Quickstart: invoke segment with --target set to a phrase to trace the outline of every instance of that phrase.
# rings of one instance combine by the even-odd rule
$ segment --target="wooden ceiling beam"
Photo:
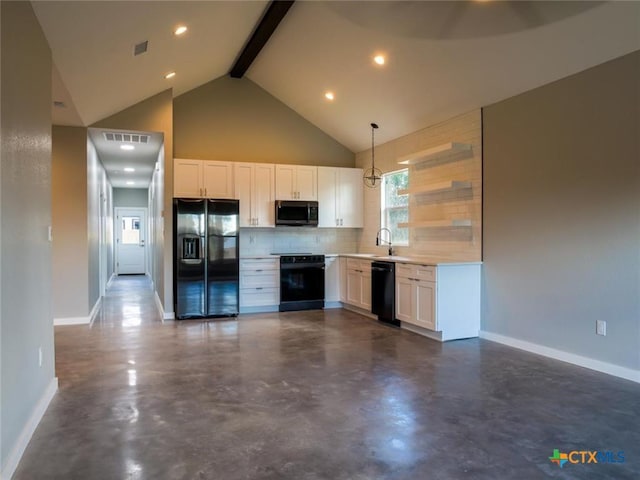
[[[287,13],[296,0],[272,0],[249,40],[235,62],[229,73],[232,78],[242,78],[255,59]]]

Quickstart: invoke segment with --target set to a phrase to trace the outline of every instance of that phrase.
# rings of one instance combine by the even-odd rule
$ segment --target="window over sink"
[[[409,197],[407,194],[401,195],[397,192],[408,189],[409,174],[408,169],[404,169],[396,171],[382,174],[381,199],[381,227],[388,228],[391,232],[391,241],[394,245],[407,246],[409,242],[408,228],[398,228],[398,223],[405,223],[409,221],[409,215],[408,208]]]

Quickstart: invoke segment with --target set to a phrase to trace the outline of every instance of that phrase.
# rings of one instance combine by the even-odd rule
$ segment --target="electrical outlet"
[[[38,355],[39,367],[42,367],[43,358],[42,353],[42,349],[40,346],[38,349]]]
[[[596,322],[596,334],[599,335],[606,336],[606,321],[598,320]]]

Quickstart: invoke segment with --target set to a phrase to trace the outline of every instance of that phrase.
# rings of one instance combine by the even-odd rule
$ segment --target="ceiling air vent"
[[[148,48],[148,41],[144,41],[139,43],[134,46],[134,56],[136,56],[144,53],[147,52]]]
[[[113,132],[103,132],[106,141],[113,142],[140,143],[138,144],[148,144],[149,140],[149,135],[133,133]]]

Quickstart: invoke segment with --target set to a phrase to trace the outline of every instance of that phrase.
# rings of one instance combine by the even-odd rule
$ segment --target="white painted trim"
[[[161,301],[157,292],[157,291],[154,290],[154,299],[162,320],[171,320],[175,319],[175,317],[174,312],[165,312]]]
[[[10,479],[14,473],[31,438],[48,407],[58,388],[58,380],[55,376],[51,381],[40,399],[37,403],[22,430],[16,442],[10,450],[5,464],[0,473],[0,478],[5,479]]]
[[[106,285],[105,290],[109,289],[109,288],[116,277],[115,273],[112,273],[111,276]]]
[[[92,324],[94,321],[100,309],[102,301],[102,297],[100,297],[96,302],[93,307],[89,315],[90,322],[88,323]]]
[[[90,324],[91,319],[88,315],[83,317],[70,317],[54,318],[54,326],[77,325]]]
[[[275,312],[279,312],[279,305],[267,305],[265,306],[244,306],[240,307],[239,312],[241,314],[269,313]]]
[[[565,362],[639,383],[640,383],[640,371],[590,358],[570,353],[517,339],[481,330],[479,336],[484,339],[495,342]]]

